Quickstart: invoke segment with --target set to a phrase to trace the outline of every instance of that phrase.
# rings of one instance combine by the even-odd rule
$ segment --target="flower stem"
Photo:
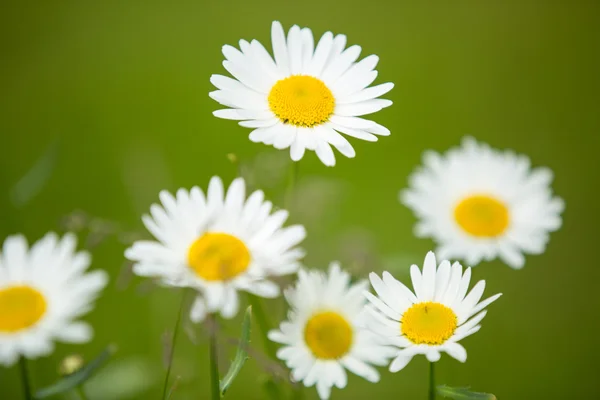
[[[25,357],[21,356],[19,359],[19,366],[22,379],[22,382],[24,397],[25,400],[32,400],[33,398],[31,392],[29,373]]]
[[[299,162],[292,162],[288,178],[288,181],[285,194],[284,207],[288,212],[291,205],[293,194],[298,176]]]
[[[218,368],[218,357],[217,338],[216,329],[213,329],[210,333],[210,362],[211,384],[211,400],[220,400],[220,380]],[[214,318],[212,315],[210,318]]]
[[[261,302],[260,298],[252,294],[248,294],[249,302],[252,306],[252,310],[256,321],[261,332],[261,336],[266,353],[269,358],[274,359],[276,358],[276,352],[274,342],[268,339],[268,333],[270,329],[270,323]]]
[[[168,382],[170,377],[175,349],[176,339],[179,328],[180,323],[184,305],[186,292],[184,288],[182,295],[178,312],[174,327],[169,351],[169,357],[165,379],[163,389],[162,399],[165,399],[167,395]]]
[[[434,362],[430,362],[429,375],[429,395],[428,399],[431,400],[435,400],[435,379]]]

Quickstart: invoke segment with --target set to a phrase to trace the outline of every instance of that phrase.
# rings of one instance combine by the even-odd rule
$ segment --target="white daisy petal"
[[[448,344],[444,346],[444,351],[457,360],[461,362],[466,362],[467,357],[467,353],[464,347],[458,343],[448,343]]]
[[[387,93],[394,87],[394,83],[386,83],[367,88],[363,90],[348,96],[346,96],[338,101],[337,104],[350,104],[359,102],[363,102],[369,100],[374,99]]]
[[[333,45],[333,34],[330,32],[326,32],[321,38],[317,44],[314,55],[311,61],[306,70],[306,75],[318,76],[320,75],[327,61]]]
[[[380,376],[377,370],[368,364],[356,358],[349,356],[342,359],[343,366],[356,375],[364,378],[370,382],[375,383],[379,381]]]
[[[427,350],[426,356],[427,360],[431,362],[438,362],[441,357],[441,355],[439,351],[435,350],[429,350],[428,352]]]
[[[276,65],[281,72],[285,75],[290,75],[288,54],[285,35],[282,25],[279,21],[274,21],[272,24],[271,36],[274,56]]]
[[[314,40],[313,35],[311,30],[307,28],[303,28],[301,31],[302,49],[302,73],[305,74],[307,69],[310,64],[312,60],[314,49]]]
[[[374,142],[378,140],[377,136],[362,130],[350,128],[333,123],[329,122],[324,126],[328,126],[337,131],[345,134],[349,136],[357,138],[363,140]]]
[[[316,153],[320,160],[327,166],[335,166],[335,157],[331,147],[328,142],[322,140],[317,143]]]
[[[287,41],[287,48],[289,56],[290,72],[292,75],[296,75],[300,73],[302,69],[302,40],[300,27],[294,24],[291,28],[288,34]]]
[[[414,347],[411,347],[399,352],[398,354],[391,363],[389,367],[390,372],[396,373],[401,370],[411,361],[413,357],[417,354]]]

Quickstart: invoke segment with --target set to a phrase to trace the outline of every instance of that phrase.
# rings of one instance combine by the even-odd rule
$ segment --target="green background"
[[[300,179],[291,209],[293,221],[305,224],[308,231],[306,264],[319,269],[338,258],[359,276],[388,268],[404,280],[407,265],[421,260],[434,243],[412,237],[413,214],[396,200],[425,149],[446,150],[468,133],[499,148],[510,148],[530,156],[534,166],[547,165],[555,171],[554,191],[567,203],[562,230],[553,234],[545,255],[527,257],[526,269],[516,272],[498,262],[484,263],[474,270],[474,278],[487,280],[486,294],[505,293],[491,308],[479,333],[463,341],[469,356],[464,365],[444,354],[437,368],[439,382],[494,393],[501,399],[577,399],[597,396],[599,272],[595,254],[599,218],[597,194],[600,117],[600,3],[593,1],[336,1],[310,0],[295,2],[268,1],[67,1],[25,2],[8,0],[0,5],[0,237],[22,231],[32,242],[50,230],[61,230],[61,218],[77,209],[107,221],[115,221],[126,231],[142,231],[140,217],[163,189],[206,185],[215,173],[229,182],[237,173],[225,154],[235,152],[252,175],[252,182],[264,188],[271,199],[282,206],[288,163],[286,153],[247,140],[249,130],[210,114],[220,107],[208,97],[211,73],[223,73],[221,45],[236,44],[240,38],[261,40],[269,49],[270,22],[278,18],[287,30],[294,23],[312,28],[317,37],[327,30],[348,35],[348,44],[361,44],[364,54],[380,55],[378,83],[392,81],[396,86],[388,96],[395,104],[373,117],[393,132],[374,144],[351,139],[358,156],[349,160],[338,154],[336,168],[325,168],[311,152],[300,163]],[[159,399],[163,378],[164,332],[172,329],[181,294],[151,286],[142,279],[128,276],[123,264],[124,236],[109,235],[93,247],[94,267],[108,270],[112,281],[88,319],[95,327],[95,341],[83,346],[59,345],[54,355],[30,363],[36,388],[56,380],[56,367],[64,356],[77,352],[90,360],[110,342],[120,347],[116,356],[87,387],[91,399]],[[182,377],[173,399],[209,399],[206,329],[186,323],[176,347],[173,375]],[[379,385],[352,376],[345,391],[333,390],[333,398],[426,399],[427,363],[421,356],[397,375],[383,370]],[[261,399],[262,362],[252,359],[235,382],[227,398]],[[41,157],[40,171],[51,173],[39,193],[26,202],[13,187]],[[0,399],[21,399],[17,369],[0,369]],[[241,318],[223,324],[224,335],[237,337]],[[284,315],[281,301],[268,302],[273,321]],[[96,232],[106,226],[93,219],[81,232],[83,241],[88,230]],[[315,389],[307,389],[305,398],[317,398]],[[255,335],[253,345],[261,351],[260,338]]]

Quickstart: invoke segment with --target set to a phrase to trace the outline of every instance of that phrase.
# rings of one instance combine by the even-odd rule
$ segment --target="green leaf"
[[[252,306],[249,306],[246,311],[242,325],[242,331],[235,357],[229,369],[223,379],[221,380],[220,385],[221,396],[223,396],[231,385],[233,381],[239,373],[245,362],[248,358],[247,348],[249,344],[250,340]]]
[[[93,375],[106,361],[110,357],[116,352],[116,347],[113,345],[109,345],[100,355],[76,372],[63,378],[55,383],[45,388],[38,390],[35,394],[35,399],[43,399],[72,390],[81,385]]]
[[[57,163],[59,150],[59,141],[57,140],[50,144],[42,155],[30,169],[12,188],[10,192],[11,201],[15,207],[21,207],[25,205],[39,194],[49,179]]]
[[[457,400],[497,400],[496,396],[492,394],[486,393],[472,392],[468,390],[470,388],[458,388],[450,387],[446,385],[441,385],[437,387],[437,393],[442,396],[452,399]]]

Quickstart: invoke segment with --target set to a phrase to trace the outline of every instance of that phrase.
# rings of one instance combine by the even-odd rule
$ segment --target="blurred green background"
[[[468,133],[499,148],[510,148],[530,156],[534,165],[547,165],[555,171],[554,191],[566,200],[563,229],[553,235],[545,255],[527,257],[526,269],[516,272],[496,261],[475,268],[474,278],[488,280],[486,294],[505,293],[491,308],[480,332],[464,341],[469,357],[464,365],[444,355],[438,367],[438,382],[494,393],[501,399],[576,399],[597,397],[598,334],[600,297],[597,293],[600,274],[593,250],[597,245],[600,112],[600,3],[593,1],[358,1],[186,1],[72,1],[26,2],[7,0],[0,7],[0,237],[22,231],[32,242],[50,230],[62,230],[65,215],[79,209],[93,217],[81,232],[82,242],[91,227],[95,268],[109,270],[112,283],[88,318],[97,330],[94,342],[84,346],[59,345],[54,355],[30,363],[36,388],[54,382],[61,358],[76,352],[90,360],[110,342],[120,346],[117,355],[86,387],[91,399],[158,399],[164,377],[164,337],[175,321],[180,295],[128,275],[123,260],[126,236],[111,234],[99,241],[98,231],[112,226],[97,220],[114,221],[125,231],[142,231],[140,217],[157,198],[159,190],[199,185],[205,188],[211,175],[218,174],[228,182],[237,174],[225,154],[236,153],[254,184],[262,187],[277,205],[282,205],[288,163],[286,153],[247,140],[249,130],[210,114],[220,107],[208,97],[211,73],[223,73],[221,46],[256,37],[270,49],[270,22],[278,18],[287,30],[294,23],[312,28],[317,37],[327,30],[348,35],[348,44],[361,44],[364,56],[374,53],[380,56],[378,83],[392,81],[397,86],[388,96],[395,104],[373,117],[393,132],[375,144],[351,139],[358,156],[350,161],[339,154],[336,168],[325,168],[311,152],[300,164],[300,179],[292,207],[292,220],[307,225],[306,264],[320,269],[336,258],[362,277],[370,271],[392,270],[402,279],[409,263],[420,262],[433,243],[412,238],[413,215],[396,198],[425,149],[447,150]],[[207,338],[203,327],[185,323],[177,342],[172,377],[182,376],[173,399],[205,399],[209,397]],[[333,399],[383,398],[426,399],[427,363],[422,356],[396,375],[383,370],[379,385],[351,376],[347,389],[333,391]],[[262,399],[263,362],[252,359],[246,366],[226,398]],[[17,184],[37,161],[49,175],[41,191],[30,199],[23,198]],[[17,369],[0,369],[0,399],[21,399]],[[223,325],[224,335],[236,337],[242,316]],[[284,315],[281,301],[268,302],[273,321]],[[315,389],[307,389],[306,399],[317,398]],[[262,350],[259,336],[252,343]]]

